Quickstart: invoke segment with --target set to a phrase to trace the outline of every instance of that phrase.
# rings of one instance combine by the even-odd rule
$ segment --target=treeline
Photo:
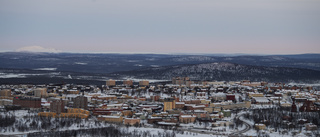
[[[44,117],[40,117],[33,115],[28,115],[21,118],[17,118],[12,114],[6,114],[4,115],[0,115],[0,132],[23,132],[37,130],[42,130],[63,129],[67,129],[73,125],[73,126],[80,127],[84,127],[86,123],[87,122],[82,122],[82,119],[72,118],[58,118]],[[89,126],[92,126],[90,127],[97,126],[101,126],[101,122],[96,122]]]
[[[275,130],[275,131],[279,131],[281,129],[285,129],[290,131],[293,130],[299,130],[301,131],[304,126],[304,124],[309,123],[316,124],[319,128],[320,124],[320,113],[318,112],[291,112],[291,111],[287,109],[283,109],[279,107],[275,107],[273,108],[266,108],[254,109],[253,108],[252,113],[246,113],[244,116],[245,118],[253,120],[255,124],[260,123],[264,123],[267,127],[276,129]]]
[[[16,119],[14,115],[0,115],[0,126],[1,128],[11,126],[15,123]]]
[[[131,126],[127,126],[120,124],[112,124],[104,122],[98,121],[90,121],[86,119],[70,118],[58,118],[44,117],[40,117],[33,115],[27,115],[21,118],[17,118],[12,114],[8,113],[4,115],[0,115],[0,132],[4,133],[13,132],[31,132],[27,135],[31,137],[36,136],[46,136],[50,137],[63,136],[87,136],[89,137],[94,136],[117,137],[175,137],[178,133],[183,134],[183,131],[174,130],[169,131],[167,130],[172,128],[164,127],[163,126],[164,132],[155,132],[151,133],[151,131],[145,130],[139,130],[135,129],[130,131],[129,128]],[[134,127],[138,128],[141,127],[141,124]]]
[[[124,128],[119,127],[111,125],[107,127],[98,128],[82,129],[75,130],[57,131],[38,132],[32,133],[30,133],[26,136],[31,137],[45,136],[47,137],[66,136],[71,136],[75,137],[79,136],[84,137],[98,136],[111,137],[174,137],[176,136],[175,132],[159,132],[156,134],[151,134],[151,132],[149,131],[140,131],[138,130],[130,131]]]

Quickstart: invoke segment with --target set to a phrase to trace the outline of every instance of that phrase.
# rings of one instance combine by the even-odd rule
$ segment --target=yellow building
[[[54,112],[40,112],[39,111],[38,116],[45,117],[55,117],[58,115]]]
[[[139,81],[139,86],[149,86],[149,81],[145,80],[141,80],[143,81]]]
[[[58,116],[60,117],[69,118],[79,118],[83,119],[88,118],[88,115],[87,114],[77,113],[62,113]]]
[[[114,123],[122,123],[123,121],[123,117],[121,116],[111,116],[101,115],[103,116],[100,116],[99,115],[98,120]]]
[[[123,116],[133,116],[134,112],[130,110],[125,110],[121,112]]]
[[[168,109],[169,110],[175,109],[175,103],[176,105],[175,100],[174,98],[167,98],[165,99],[164,100],[164,108],[163,109],[165,113]]]
[[[90,112],[89,111],[77,108],[70,108],[67,113],[62,113],[59,115],[58,115],[54,112],[40,112],[39,111],[38,116],[45,117],[55,117],[70,118],[79,118],[83,119],[88,118],[88,117],[90,114]]]
[[[131,80],[125,80],[124,79],[123,84],[127,86],[132,86],[133,85],[133,81]]]
[[[214,109],[212,108],[214,107],[208,107],[204,108],[204,110],[210,113],[212,113]]]
[[[115,86],[116,85],[116,81],[111,79],[109,80],[107,80],[106,83],[107,86]]]
[[[250,98],[255,97],[264,97],[263,93],[251,93],[253,92],[249,93],[249,96]]]
[[[11,90],[9,89],[4,89],[0,91],[0,96],[5,97],[10,97],[11,95]]]
[[[264,124],[255,124],[255,128],[260,129],[258,130],[262,130],[266,129],[266,125]]]
[[[195,122],[196,118],[196,116],[194,115],[180,115],[179,118],[179,122],[182,123],[186,123],[184,124],[191,123]]]
[[[47,88],[36,88],[34,91],[34,96],[36,97],[40,97],[44,98],[48,97]]]
[[[200,99],[201,104],[207,104],[211,103],[211,100],[206,100],[202,99],[201,101]]]
[[[71,89],[73,90],[67,90],[67,94],[79,94],[81,92],[79,90],[75,90]]]
[[[67,112],[70,113],[79,113],[88,115],[91,113],[88,111],[83,109],[77,108],[69,108]]]
[[[127,125],[131,125],[140,124],[140,119],[129,118],[125,118],[124,120],[124,124]]]

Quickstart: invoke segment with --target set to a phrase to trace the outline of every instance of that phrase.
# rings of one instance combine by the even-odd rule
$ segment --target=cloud
[[[16,50],[18,52],[44,52],[55,53],[62,52],[53,48],[46,48],[39,46],[26,46],[28,47],[23,47]]]

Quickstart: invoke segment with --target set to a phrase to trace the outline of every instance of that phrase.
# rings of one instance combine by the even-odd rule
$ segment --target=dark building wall
[[[54,112],[58,114],[65,112],[64,106],[65,108],[64,101],[60,100],[56,100],[50,103],[50,112]]]
[[[73,107],[76,108],[82,108],[86,110],[88,109],[88,104],[87,97],[81,96],[79,96],[75,98],[73,102],[74,102]]]
[[[41,98],[25,97],[17,97],[13,98],[13,105],[18,105],[25,108],[41,108]]]

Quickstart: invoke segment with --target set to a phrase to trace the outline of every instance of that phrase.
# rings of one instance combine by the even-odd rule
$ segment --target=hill
[[[144,79],[170,79],[177,76],[188,76],[195,80],[215,80],[234,81],[248,79],[248,80],[257,81],[283,82],[294,81],[311,81],[320,80],[320,71],[305,69],[296,68],[280,67],[269,67],[246,65],[242,65],[233,63],[221,62],[217,62],[213,63],[198,64],[184,65],[180,65],[168,66],[153,68],[147,68],[138,70],[115,73],[113,74],[125,77],[127,76],[135,78]]]

